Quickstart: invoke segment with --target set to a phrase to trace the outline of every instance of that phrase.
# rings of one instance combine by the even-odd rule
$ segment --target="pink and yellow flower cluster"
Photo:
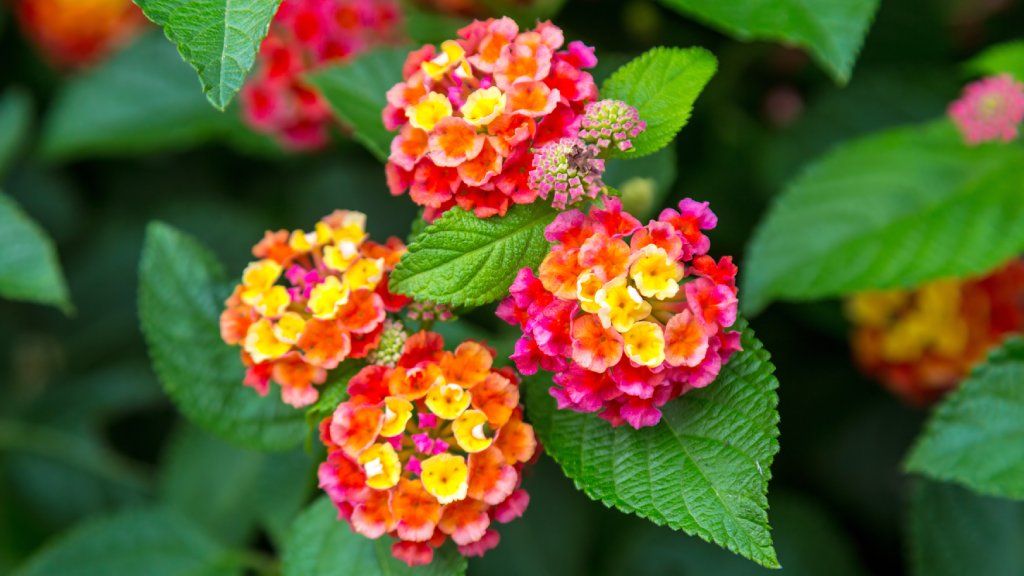
[[[333,117],[328,105],[319,93],[301,79],[303,74],[318,66],[346,61],[374,46],[398,43],[402,39],[401,12],[397,0],[284,0],[274,18],[269,34],[261,46],[255,71],[244,87],[241,96],[245,120],[256,129],[274,135],[285,145],[294,149],[319,148],[327,142],[329,128]]]
[[[993,141],[1009,142],[1017,137],[1020,125],[1024,120],[1024,83],[1018,82],[1009,73],[980,79],[970,84],[965,88],[961,97],[950,105],[948,113],[968,143],[973,145]]]
[[[566,137],[576,137],[586,105],[597,97],[597,86],[588,70],[597,64],[594,50],[577,41],[566,44],[561,29],[548,22],[539,23],[533,30],[522,31],[510,17],[474,22],[459,31],[459,38],[442,43],[439,50],[430,44],[410,54],[404,66],[404,80],[389,90],[383,117],[386,128],[399,131],[392,142],[387,169],[388,182],[393,194],[409,193],[414,202],[425,207],[428,220],[456,205],[483,217],[503,215],[512,204],[531,204],[539,192],[528,184],[528,175],[534,165],[534,150]]]
[[[367,239],[364,215],[357,212],[337,211],[318,222],[313,231],[270,231],[252,250],[258,259],[245,269],[242,280],[227,301],[220,319],[221,336],[228,344],[242,346],[242,359],[247,369],[244,383],[265,396],[271,380],[280,384],[282,400],[296,407],[310,405],[319,398],[316,386],[324,383],[328,372],[345,359],[365,357],[378,345],[387,313],[400,311],[408,299],[389,293],[387,286],[388,275],[405,251],[405,245],[395,237],[380,245]]]
[[[737,319],[736,268],[728,256],[716,261],[709,255],[710,241],[703,232],[716,227],[717,219],[706,204],[686,199],[645,226],[623,210],[617,198],[609,197],[604,208],[593,207],[587,215],[577,210],[561,213],[544,233],[554,247],[539,267],[539,274],[523,268],[510,290],[511,295],[498,307],[499,316],[524,330],[512,357],[521,373],[534,374],[539,368],[556,373],[551,391],[560,408],[596,413],[616,426],[625,422],[638,429],[659,423],[663,404],[691,389],[709,385],[733,353],[740,349],[740,333],[727,331]]]
[[[846,312],[853,326],[852,342],[855,359],[861,368],[910,404],[925,405],[932,403],[957,386],[970,370],[1009,335],[1024,332],[1024,260],[1015,260],[984,277],[965,281],[955,279],[941,280],[926,284],[915,290],[898,290],[861,293],[846,301]]]
[[[321,425],[321,435],[329,454],[319,470],[320,484],[356,533],[375,539],[387,534],[398,540],[392,545],[392,554],[412,566],[430,563],[435,549],[451,538],[464,556],[481,555],[498,544],[499,535],[492,525],[511,521],[523,514],[530,498],[520,487],[523,466],[533,459],[538,447],[532,427],[523,422],[517,378],[511,369],[493,369],[494,351],[473,341],[462,342],[453,352],[444,351],[441,335],[421,331],[409,337],[394,365],[372,365],[365,367],[348,382],[348,398]]]

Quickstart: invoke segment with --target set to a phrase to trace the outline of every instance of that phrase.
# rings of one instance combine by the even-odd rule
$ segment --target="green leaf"
[[[245,447],[264,450],[281,450],[297,445],[304,437],[305,425],[303,412],[284,404],[275,393],[262,398],[243,384],[243,368],[236,349],[224,344],[219,335],[219,318],[228,290],[224,272],[212,254],[191,238],[162,223],[152,223],[148,228],[140,265],[139,311],[143,333],[147,341],[154,368],[166,391],[185,415],[204,428],[225,439]]]
[[[288,528],[305,504],[312,488],[308,481],[313,466],[309,456],[302,451],[268,454],[237,448],[191,426],[182,426],[173,437],[162,459],[158,495],[161,501],[202,526],[226,544],[243,545],[258,525],[268,528],[275,537],[282,540]]]
[[[732,358],[715,381],[706,388],[690,392],[665,406],[662,423],[638,431],[627,426],[613,427],[596,416],[558,409],[548,392],[550,380],[533,378],[528,381],[527,412],[546,451],[587,495],[608,505],[715,543],[767,567],[778,567],[768,524],[766,495],[771,463],[778,450],[777,382],[768,353],[749,329],[743,329],[743,350]]]
[[[849,80],[853,67],[879,3],[878,0],[849,0],[838,2],[827,0],[732,0],[725,2],[718,0],[660,0],[663,4],[704,22],[742,40],[766,40],[798,45],[808,50],[813,58],[837,81],[843,83]]]
[[[52,159],[66,159],[96,155],[141,155],[161,150],[183,148],[206,142],[224,133],[232,122],[239,122],[234,115],[221,114],[211,108],[195,89],[193,74],[175,53],[174,49],[155,32],[143,37],[98,67],[74,78],[62,87],[46,119],[41,144],[41,153]]]
[[[16,576],[90,576],[142,574],[149,576],[178,576],[208,574],[236,574],[240,571],[227,552],[196,526],[174,514],[162,509],[142,509],[128,511],[104,518],[90,521],[74,529],[43,549],[16,572]]]
[[[47,234],[9,197],[0,192],[0,297],[55,306],[70,314],[73,310],[54,244]]]
[[[382,162],[386,161],[393,135],[383,126],[382,113],[386,103],[386,92],[402,79],[402,69],[408,50],[404,48],[383,48],[370,51],[343,65],[327,66],[307,75],[306,79],[322,93],[336,115],[345,123],[353,128],[355,138]]]
[[[434,561],[426,566],[411,568],[391,555],[390,548],[391,540],[386,537],[372,540],[352,532],[345,521],[338,518],[338,512],[327,497],[321,497],[308,508],[295,522],[283,551],[283,575],[288,576],[452,576],[465,574],[466,568],[466,559],[457,553],[453,546],[447,545],[435,551]]]
[[[667,146],[688,121],[695,101],[717,70],[717,61],[713,54],[702,48],[668,48],[660,47],[651,50],[622,66],[604,83],[600,91],[601,97],[621,100],[633,106],[638,110],[640,118],[647,123],[647,129],[633,141],[634,149],[619,156],[633,158],[653,153]]]
[[[996,45],[989,48],[969,61],[967,67],[970,72],[980,75],[991,75],[1007,73],[1012,75],[1017,81],[1024,82],[1024,40],[1020,40]]]
[[[1,178],[20,152],[29,134],[32,122],[33,104],[29,94],[21,88],[8,88],[0,99],[0,176]]]
[[[520,269],[526,267],[533,268],[540,264],[550,247],[544,236],[544,230],[557,214],[548,205],[514,205],[504,217],[479,219],[470,212],[457,208],[447,211],[416,238],[392,274],[390,284],[393,291],[418,299],[456,306],[479,306],[503,297]]]
[[[163,28],[167,38],[177,46],[182,58],[196,70],[208,100],[216,109],[224,110],[242,86],[252,66],[261,43],[266,36],[280,0],[135,0],[148,18]]]
[[[910,571],[914,576],[960,576],[968,574],[991,576],[1017,576],[1024,573],[1024,504],[977,495],[956,485],[933,482],[921,479],[912,486],[908,524]]]
[[[1019,225],[1024,215],[1024,181],[1021,177],[1024,149],[1010,145],[967,146],[952,126],[944,122],[920,127],[899,128],[856,140],[840,147],[804,171],[776,201],[752,238],[742,276],[741,304],[748,315],[762,309],[771,299],[804,300],[832,297],[864,290],[912,287],[937,278],[983,274],[1024,251],[1024,228]]]
[[[980,367],[936,408],[908,458],[906,465],[908,471],[920,473],[937,480],[957,482],[983,494],[1024,500],[1024,385],[1024,340],[1014,339],[1007,343]]]

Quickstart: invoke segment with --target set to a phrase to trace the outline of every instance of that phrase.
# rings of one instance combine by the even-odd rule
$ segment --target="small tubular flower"
[[[367,365],[348,382],[348,397],[320,427],[321,438],[327,448],[327,458],[319,467],[320,484],[355,531],[373,539],[386,534],[396,539],[391,551],[395,557],[411,565],[430,563],[434,550],[450,538],[464,555],[480,555],[499,543],[494,524],[508,522],[522,515],[530,499],[520,487],[523,467],[535,457],[538,447],[532,426],[523,422],[517,376],[509,369],[493,369],[494,351],[476,342],[464,342],[453,352],[444,351],[441,336],[422,331],[408,337],[394,366]]]
[[[321,148],[326,142],[333,116],[325,100],[313,87],[302,80],[302,76],[314,68],[330,63],[342,63],[375,46],[400,43],[403,37],[400,5],[396,0],[284,0],[276,13],[268,35],[261,46],[253,73],[245,85],[240,96],[245,120],[254,129],[271,135],[288,148],[298,150]]]
[[[633,148],[632,140],[639,136],[646,128],[646,123],[640,119],[637,110],[623,101],[607,99],[588,104],[583,115],[579,136],[585,142],[596,147],[601,150],[612,148],[625,152]]]
[[[387,314],[400,312],[408,300],[387,291],[387,276],[406,249],[402,242],[393,237],[385,245],[370,241],[364,231],[365,215],[356,212],[338,211],[320,221],[313,232],[295,231],[268,232],[252,251],[258,259],[246,267],[240,283],[226,302],[226,308],[221,316],[221,334],[224,342],[242,347],[242,359],[247,368],[245,384],[266,395],[271,378],[282,386],[282,398],[290,404],[301,407],[315,402],[318,396],[315,386],[324,382],[328,371],[347,358],[362,358],[374,352],[383,338]],[[394,362],[404,342],[404,330],[392,326],[383,350],[374,357],[382,363]],[[328,266],[328,254],[346,254],[344,267],[337,261]]]
[[[557,141],[546,144],[534,155],[533,166],[529,178],[529,187],[545,200],[550,198],[553,208],[562,209],[585,198],[596,198],[603,189],[601,177],[604,171],[604,161],[598,158],[599,149],[578,138],[563,138]]]
[[[16,0],[13,4],[21,26],[26,36],[34,42],[47,60],[59,68],[77,68],[90,65],[104,58],[111,52],[127,43],[144,29],[146,21],[141,11],[129,0]]]
[[[561,30],[547,21],[530,30],[523,30],[510,18],[475,21],[458,32],[458,39],[445,41],[438,48],[428,45],[408,55],[402,81],[389,90],[383,117],[386,128],[396,131],[387,168],[388,182],[394,195],[408,192],[413,201],[425,207],[425,218],[432,219],[455,205],[472,211],[480,218],[504,214],[512,204],[532,204],[539,192],[528,180],[536,150],[567,137],[575,137],[586,105],[597,97],[597,86],[588,70],[597,64],[592,50],[577,41],[566,44]],[[604,167],[581,141],[582,150],[571,158],[580,160],[580,183],[565,188],[566,198],[596,194],[601,188],[594,184]]]
[[[524,268],[510,288],[510,295],[499,307],[499,316],[523,330],[512,358],[522,372],[531,374],[542,368],[555,373],[552,393],[561,409],[596,413],[616,426],[627,423],[637,429],[659,423],[663,404],[691,389],[710,385],[732,354],[740,349],[739,332],[728,331],[737,318],[736,268],[728,255],[717,261],[707,254],[711,241],[702,233],[715,227],[717,220],[706,204],[686,199],[645,226],[624,211],[618,198],[604,198],[604,207],[593,207],[587,215],[577,210],[563,212],[546,228],[545,236],[554,246],[535,274]]]
[[[1024,119],[1024,85],[1007,74],[980,79],[970,84],[965,88],[961,97],[950,105],[948,113],[968,143],[973,145],[993,141],[1009,142],[1017,137],[1020,124]]]
[[[1009,335],[1024,331],[1024,260],[1016,259],[986,276],[969,280],[941,280],[926,284],[914,290],[901,290],[860,293],[845,302],[846,315],[852,326],[851,343],[855,360],[865,373],[879,380],[884,386],[910,404],[921,406],[931,404],[956,387],[969,372]]]

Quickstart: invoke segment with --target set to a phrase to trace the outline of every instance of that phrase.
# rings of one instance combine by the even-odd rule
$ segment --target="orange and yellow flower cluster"
[[[986,277],[966,281],[953,279],[933,282],[912,291],[899,290],[863,293],[850,298],[846,304],[847,315],[853,325],[852,344],[856,361],[866,373],[877,378],[888,388],[911,404],[920,405],[930,404],[955,387],[970,370],[1010,334],[1024,332],[1024,261],[1015,260]]]
[[[737,319],[736,269],[730,256],[716,261],[707,254],[711,242],[702,232],[714,228],[718,221],[707,204],[684,199],[677,210],[669,209],[645,226],[623,210],[617,197],[605,198],[605,208],[593,208],[588,215],[576,210],[561,213],[544,233],[555,246],[540,265],[538,277],[529,268],[521,270],[506,300],[498,307],[499,316],[524,330],[512,357],[522,374],[534,374],[539,367],[555,373],[552,393],[561,408],[598,413],[615,426],[625,422],[637,428],[655,425],[661,420],[660,406],[691,389],[709,385],[733,353],[740,349],[740,333],[726,331]]]
[[[387,287],[388,275],[405,251],[405,245],[395,237],[380,245],[367,239],[364,215],[357,212],[337,211],[322,219],[310,233],[303,230],[268,232],[252,251],[258,259],[245,269],[242,280],[227,301],[220,319],[221,336],[226,343],[242,347],[242,359],[247,368],[245,384],[254,388],[262,395],[267,393],[271,379],[281,385],[282,400],[296,407],[312,404],[319,398],[316,386],[324,382],[329,371],[348,358],[363,358],[376,348],[385,327],[386,313],[400,311],[408,299],[391,294]]]
[[[492,524],[508,522],[522,515],[530,499],[520,487],[523,466],[534,458],[538,446],[531,426],[523,422],[517,378],[511,369],[493,369],[494,351],[474,341],[463,342],[452,352],[444,351],[441,335],[420,331],[406,339],[401,354],[392,365],[371,365],[363,368],[348,384],[348,397],[321,426],[321,435],[329,454],[319,470],[320,483],[354,531],[372,539],[388,534],[396,539],[391,553],[410,565],[428,564],[435,550],[450,538],[464,556],[480,555],[497,545],[499,537]]]
[[[27,36],[33,40],[47,59],[57,66],[71,68],[89,65],[99,60],[135,36],[142,28],[146,21],[141,11],[129,0],[18,0],[15,7],[21,25]]]
[[[505,214],[511,204],[531,204],[539,193],[527,182],[537,149],[566,137],[576,137],[586,105],[597,97],[597,86],[588,70],[598,63],[593,50],[577,40],[566,45],[561,29],[546,21],[525,32],[510,18],[476,21],[459,31],[459,38],[442,43],[439,51],[430,44],[410,54],[404,66],[404,80],[389,90],[383,117],[386,128],[399,131],[392,142],[387,171],[389,185],[393,194],[409,193],[414,202],[425,207],[428,220],[456,205],[483,217]]]

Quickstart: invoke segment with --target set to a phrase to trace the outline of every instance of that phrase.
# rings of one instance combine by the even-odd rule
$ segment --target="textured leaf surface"
[[[1014,145],[966,146],[951,124],[940,123],[921,127],[900,128],[857,140],[835,150],[806,170],[780,195],[753,237],[743,269],[742,305],[748,314],[762,309],[771,299],[806,300],[836,296],[862,290],[910,287],[942,277],[980,275],[1024,251],[1024,209],[1023,148]]]
[[[768,524],[766,495],[772,461],[778,450],[777,382],[768,354],[750,330],[743,331],[743,350],[731,359],[715,382],[704,389],[693,391],[666,405],[661,424],[637,431],[627,426],[614,428],[594,415],[558,410],[548,391],[550,380],[534,378],[528,383],[527,412],[547,453],[559,463],[577,486],[592,498],[619,509],[715,543],[767,567],[778,567]]]
[[[996,45],[986,50],[971,60],[968,64],[968,69],[972,72],[982,75],[988,75],[1008,73],[1020,82],[1024,82],[1024,40],[1010,42]]]
[[[0,177],[4,176],[6,170],[16,158],[29,134],[32,122],[33,105],[29,93],[19,88],[8,88],[0,98]]]
[[[653,153],[668,145],[689,119],[695,100],[717,70],[717,59],[709,52],[701,48],[666,48],[660,47],[649,51],[621,67],[604,83],[600,91],[601,97],[622,100],[638,109],[640,118],[647,123],[647,129],[633,143],[635,148],[624,156],[632,158]]]
[[[411,568],[393,557],[390,552],[391,540],[387,537],[371,540],[352,532],[343,520],[339,520],[337,510],[327,497],[321,497],[298,518],[293,526],[283,552],[283,575],[288,576],[452,576],[466,574],[466,560],[449,544],[435,551],[434,561],[426,566]]]
[[[936,408],[905,465],[909,471],[917,472],[938,480],[959,482],[981,493],[1015,499],[1024,499],[1024,340],[1016,339],[1009,342],[980,367]]]
[[[322,92],[335,114],[355,130],[355,138],[382,162],[387,159],[393,134],[387,131],[383,125],[382,112],[386,104],[386,92],[402,79],[402,69],[408,50],[401,48],[383,48],[368,52],[344,65],[328,66],[307,75],[307,79]]]
[[[135,0],[150,20],[163,28],[166,35],[177,47],[183,59],[195,68],[209,103],[223,111],[242,86],[255,60],[260,44],[267,34],[280,0]]]
[[[839,82],[845,82],[849,79],[855,62],[878,6],[878,0],[731,0],[726,2],[719,0],[660,0],[665,5],[692,16],[743,40],[767,40],[799,45],[809,51],[813,58]]]
[[[237,118],[214,111],[195,88],[194,75],[166,41],[154,32],[143,37],[101,65],[74,78],[61,89],[46,120],[41,145],[41,152],[51,158],[66,159],[90,155],[136,155],[199,144],[219,135]]]
[[[544,236],[544,228],[554,219],[556,212],[549,207],[536,204],[512,206],[505,217],[481,219],[459,208],[452,208],[419,234],[391,276],[391,290],[420,299],[457,306],[478,306],[504,297],[520,268],[538,266],[550,248]]]
[[[227,440],[246,447],[268,450],[283,449],[296,445],[304,438],[305,426],[303,413],[283,403],[275,392],[262,397],[243,385],[243,369],[237,350],[223,343],[219,334],[219,316],[228,293],[224,271],[213,256],[193,239],[162,223],[149,225],[140,266],[139,314],[155,370],[166,391],[186,416],[201,426]]]
[[[174,514],[159,509],[126,511],[103,519],[90,521],[73,530],[46,547],[17,572],[17,576],[93,576],[143,574],[150,576],[182,576],[206,574],[236,574],[240,572],[224,550],[199,528]]]
[[[990,576],[1018,576],[1024,572],[1024,504],[978,495],[956,485],[928,481],[922,479],[914,484],[911,494],[908,527],[910,571],[913,576],[960,576],[971,574]]]
[[[0,192],[0,262],[0,297],[56,306],[68,313],[72,308],[65,281],[53,242],[47,234],[9,197]]]

